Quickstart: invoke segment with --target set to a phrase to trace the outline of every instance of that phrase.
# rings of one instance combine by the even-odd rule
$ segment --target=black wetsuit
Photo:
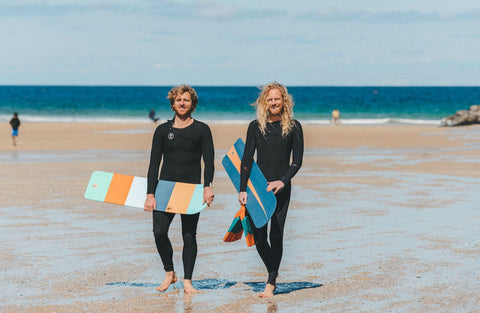
[[[277,203],[276,208],[271,220],[270,239],[270,245],[267,240],[267,225],[261,228],[257,228],[252,224],[256,248],[266,267],[269,274],[267,283],[274,285],[278,273],[283,251],[283,236],[285,221],[287,214],[291,192],[291,186],[290,182],[292,178],[298,171],[302,164],[304,145],[302,128],[300,123],[295,120],[295,125],[288,135],[284,139],[281,133],[282,131],[280,122],[267,123],[267,127],[265,137],[258,127],[258,123],[256,120],[250,123],[247,133],[244,155],[241,164],[241,178],[240,191],[245,191],[248,179],[252,166],[255,149],[257,152],[257,163],[268,182],[280,180],[285,184],[284,188],[276,193]]]
[[[204,185],[209,187],[213,180],[214,172],[214,149],[212,136],[209,126],[195,119],[192,124],[185,128],[172,128],[173,121],[169,121],[158,126],[153,137],[148,176],[147,194],[154,194],[158,179],[178,182],[193,183],[197,184],[201,183],[201,158],[203,157],[205,166],[204,171]],[[168,231],[175,214],[157,211],[153,211],[153,230],[156,246],[162,260],[165,271],[173,271],[173,251],[171,243],[168,237]],[[181,214],[182,226],[182,235],[184,243],[182,256],[184,268],[184,279],[191,279],[197,253],[196,230],[200,213],[190,215]],[[159,167],[163,156],[163,162],[159,177]]]

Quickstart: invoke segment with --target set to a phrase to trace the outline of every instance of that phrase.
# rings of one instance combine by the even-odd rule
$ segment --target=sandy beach
[[[287,220],[285,246],[276,295],[268,301],[257,296],[267,278],[263,265],[254,248],[247,248],[244,240],[228,243],[221,242],[238,208],[235,191],[221,165],[221,160],[232,143],[245,135],[247,124],[211,124],[216,150],[216,169],[213,187],[216,194],[214,205],[201,213],[198,229],[198,255],[193,280],[200,293],[194,296],[184,296],[181,281],[164,293],[157,293],[154,288],[164,280],[163,268],[154,244],[150,214],[142,210],[85,200],[83,196],[90,174],[96,169],[145,177],[154,124],[44,123],[23,123],[20,128],[18,147],[12,147],[9,124],[4,125],[0,148],[0,242],[3,252],[0,256],[0,312],[330,312],[477,312],[480,301],[480,266],[478,262],[480,247],[478,188],[480,181],[480,127],[444,128],[433,126],[392,125],[386,126],[304,125],[305,151],[303,167],[293,181],[293,196]],[[182,277],[180,220],[176,216],[170,231],[177,274]]]

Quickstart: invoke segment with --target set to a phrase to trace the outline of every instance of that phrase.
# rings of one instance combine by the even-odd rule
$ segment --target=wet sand
[[[225,244],[222,239],[238,207],[234,190],[221,165],[221,159],[235,139],[244,136],[247,125],[211,125],[216,147],[215,201],[212,207],[202,212],[198,228],[198,255],[193,281],[201,293],[194,296],[184,296],[181,281],[164,293],[154,291],[163,279],[163,268],[155,248],[151,228],[151,215],[140,210],[85,200],[83,194],[91,171],[100,170],[145,176],[154,124],[25,123],[21,125],[18,147],[12,146],[7,125],[0,141],[0,242],[3,252],[0,256],[0,275],[1,279],[0,312],[324,312],[476,312],[480,301],[478,256],[480,249],[478,190],[480,179],[480,127],[442,128],[431,126],[330,126],[304,125],[305,141],[305,157],[302,169],[294,179],[293,195],[286,226],[286,237],[277,293],[271,300],[257,298],[266,278],[262,263],[254,248],[247,248],[244,240]],[[180,221],[176,216],[171,228],[176,272],[182,277]]]

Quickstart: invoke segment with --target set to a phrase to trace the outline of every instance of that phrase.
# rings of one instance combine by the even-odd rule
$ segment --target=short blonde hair
[[[283,101],[283,108],[281,118],[282,133],[282,137],[286,137],[295,125],[293,118],[293,111],[294,103],[292,98],[285,86],[277,82],[272,83],[268,84],[263,87],[259,96],[253,105],[257,106],[256,107],[257,120],[259,125],[259,128],[264,136],[266,132],[266,128],[268,117],[268,105],[266,100],[268,95],[269,91],[276,89],[280,91]]]
[[[192,109],[190,113],[194,112],[197,106],[198,102],[198,97],[196,91],[191,87],[187,85],[183,84],[183,85],[176,86],[171,89],[168,93],[167,99],[169,99],[172,110],[175,102],[175,100],[178,96],[187,92],[190,94],[192,103]]]

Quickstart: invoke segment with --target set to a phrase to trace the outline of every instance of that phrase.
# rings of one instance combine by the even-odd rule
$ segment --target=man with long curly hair
[[[257,115],[257,119],[251,122],[248,128],[244,154],[241,163],[241,185],[238,199],[241,204],[246,204],[247,200],[246,188],[253,162],[253,156],[257,151],[257,163],[268,182],[267,191],[273,191],[277,200],[277,205],[270,222],[269,242],[267,231],[268,223],[260,228],[252,227],[257,251],[265,265],[268,273],[267,285],[259,297],[273,297],[276,286],[276,281],[283,251],[283,241],[284,229],[291,193],[291,180],[301,167],[304,147],[302,126],[298,121],[293,119],[293,109],[294,103],[285,86],[275,82],[264,86],[258,98],[255,103]]]

